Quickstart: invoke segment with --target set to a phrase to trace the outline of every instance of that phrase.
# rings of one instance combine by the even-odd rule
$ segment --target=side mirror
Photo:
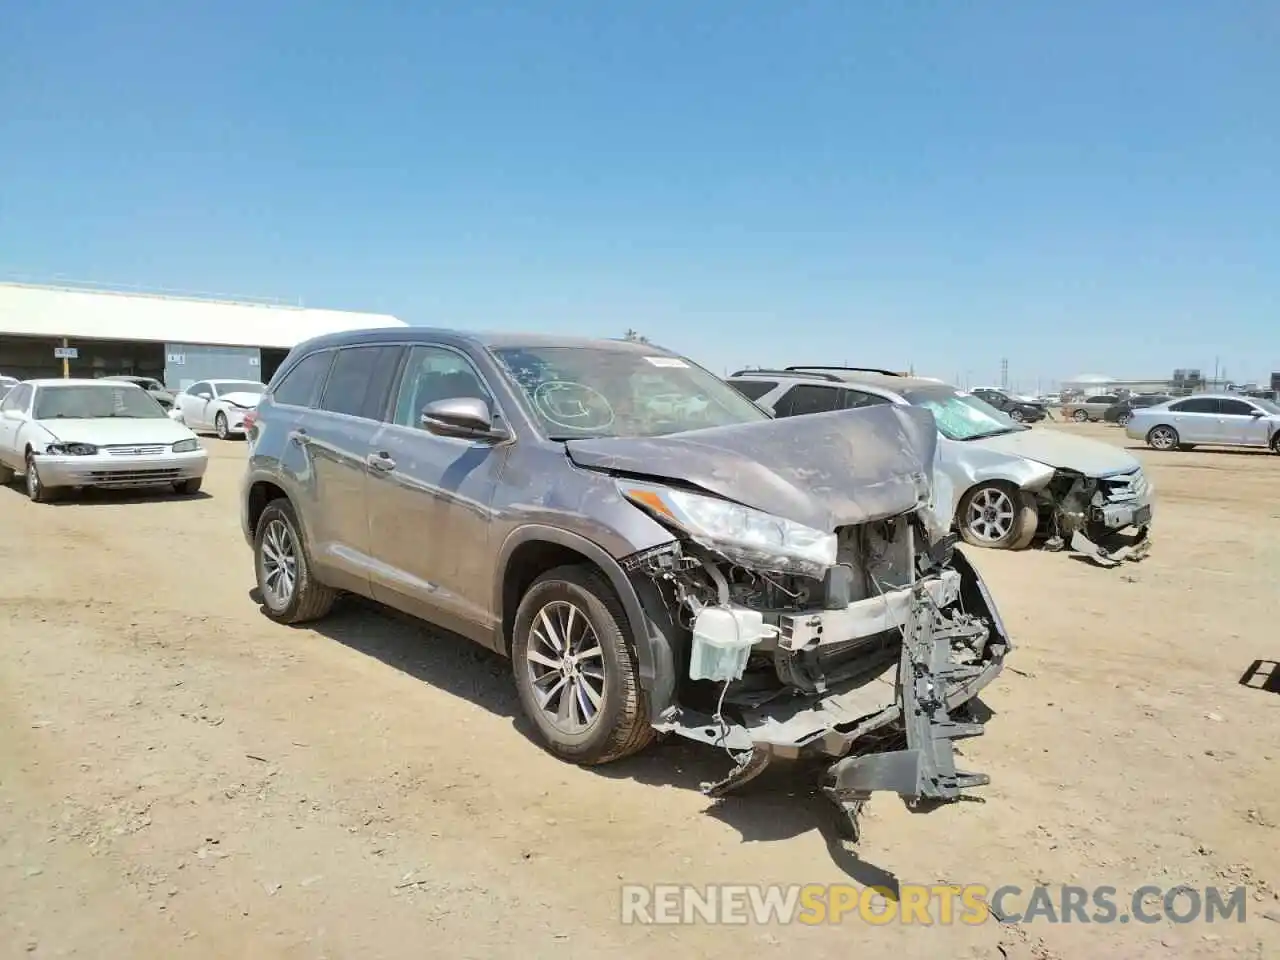
[[[473,438],[502,439],[506,434],[494,430],[492,414],[488,402],[478,398],[462,397],[434,401],[423,408],[420,421],[423,428],[436,435]]]
[[[1250,416],[1256,419],[1265,416],[1265,412],[1257,408],[1253,408],[1251,411]]]

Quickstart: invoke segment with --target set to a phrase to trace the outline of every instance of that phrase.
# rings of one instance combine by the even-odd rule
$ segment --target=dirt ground
[[[1255,658],[1280,659],[1276,617],[1280,560],[1280,458],[1259,452],[1138,452],[1157,488],[1156,544],[1145,563],[1104,571],[1063,554],[973,552],[1019,648],[985,700],[994,713],[983,737],[963,743],[966,766],[992,775],[984,800],[914,815],[892,796],[873,799],[856,853],[835,838],[831,808],[785,767],[717,806],[696,790],[727,767],[723,754],[673,741],[607,769],[583,770],[556,761],[529,741],[503,659],[354,602],[311,629],[272,625],[251,599],[252,561],[238,529],[237,490],[245,445],[211,440],[207,497],[145,499],[101,495],[64,505],[31,505],[16,484],[0,491],[0,954],[18,956],[282,958],[555,957],[736,957],[740,956],[1024,958],[1280,956],[1280,696],[1238,683]],[[1113,885],[1123,898],[1141,884],[1250,887],[1247,922],[936,926],[636,926],[618,922],[621,883],[820,883],[855,882]],[[1124,444],[1116,427],[1049,426]]]

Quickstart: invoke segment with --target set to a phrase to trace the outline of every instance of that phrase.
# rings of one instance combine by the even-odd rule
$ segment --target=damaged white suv
[[[984,584],[929,509],[937,430],[929,410],[895,404],[786,421],[771,418],[711,373],[654,345],[521,335],[477,335],[404,327],[334,334],[295,347],[257,405],[241,513],[266,615],[291,624],[324,616],[340,592],[357,593],[453,630],[510,657],[521,702],[543,744],[566,761],[596,765],[636,753],[660,733],[680,735],[731,755],[732,769],[706,791],[717,795],[748,781],[774,759],[821,761],[826,789],[856,830],[856,812],[872,790],[890,790],[916,801],[951,801],[988,778],[957,770],[952,741],[984,732],[965,707],[1000,671],[1011,644]]]

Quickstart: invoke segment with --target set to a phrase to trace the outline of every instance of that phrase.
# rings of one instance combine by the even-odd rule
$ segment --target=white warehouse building
[[[343,330],[405,325],[394,316],[181,296],[116,292],[103,289],[0,283],[0,374],[23,379],[60,376],[89,377],[124,374],[153,377],[175,390],[209,378],[244,379],[267,382],[293,346],[314,336]]]

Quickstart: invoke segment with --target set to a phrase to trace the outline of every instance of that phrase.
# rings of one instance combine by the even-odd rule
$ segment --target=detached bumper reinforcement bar
[[[956,632],[925,602],[914,603],[904,633],[899,673],[903,725],[906,733],[906,749],[844,758],[828,768],[823,791],[846,813],[845,827],[852,838],[857,839],[857,815],[873,791],[893,791],[912,801],[951,801],[961,799],[967,789],[990,783],[988,775],[956,770],[954,740],[982,735],[983,724],[955,722],[948,712],[946,691],[953,685],[963,684],[982,673],[982,666],[953,664],[950,658],[952,634]]]

